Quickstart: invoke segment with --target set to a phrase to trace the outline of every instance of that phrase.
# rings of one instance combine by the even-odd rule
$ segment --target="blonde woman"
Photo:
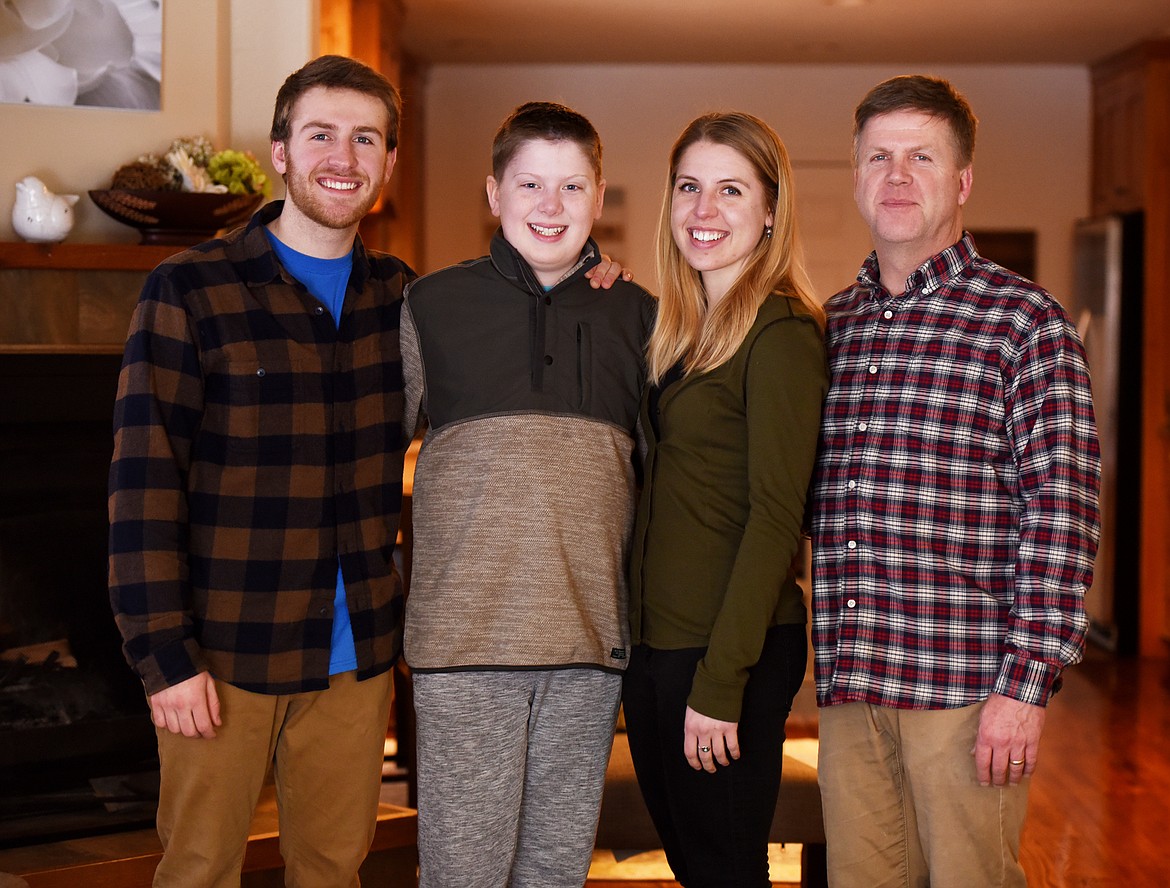
[[[767,839],[779,789],[785,719],[804,675],[807,653],[804,603],[793,572],[827,380],[823,341],[824,312],[811,293],[796,240],[791,167],[782,141],[766,123],[746,113],[707,114],[688,125],[673,148],[658,234],[659,314],[648,348],[650,385],[641,408],[649,449],[631,560],[631,620],[634,645],[624,687],[625,717],[638,781],[676,878],[684,886],[768,886]]]

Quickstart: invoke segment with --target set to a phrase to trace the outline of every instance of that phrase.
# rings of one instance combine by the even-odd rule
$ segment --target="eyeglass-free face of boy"
[[[499,181],[493,175],[487,178],[487,195],[492,214],[500,218],[504,236],[531,266],[541,284],[547,287],[555,285],[579,260],[581,251],[602,211],[605,182],[597,179],[587,155],[576,142],[535,139],[524,144],[510,161]]]

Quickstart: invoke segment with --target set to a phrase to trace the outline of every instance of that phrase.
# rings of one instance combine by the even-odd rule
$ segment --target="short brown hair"
[[[509,163],[524,143],[534,140],[569,141],[578,145],[589,160],[598,181],[602,180],[602,147],[599,135],[589,120],[579,113],[564,105],[552,102],[528,102],[516,108],[501,124],[494,137],[492,147],[492,172],[497,181],[503,176]]]
[[[962,167],[969,166],[973,159],[978,121],[965,97],[946,80],[928,75],[900,75],[882,82],[869,91],[854,112],[853,142],[855,160],[861,132],[872,118],[897,111],[914,110],[942,119],[950,128]]]
[[[383,103],[387,112],[386,151],[397,148],[401,106],[401,100],[398,90],[385,76],[355,59],[336,55],[323,55],[308,63],[288,77],[278,92],[270,134],[271,142],[287,142],[291,135],[291,119],[296,102],[307,91],[316,87],[349,90],[372,96]]]

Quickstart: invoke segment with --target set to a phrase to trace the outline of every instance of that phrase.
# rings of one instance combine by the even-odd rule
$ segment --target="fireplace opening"
[[[0,848],[140,826],[153,820],[157,796],[157,764],[155,739],[141,685],[126,663],[109,607],[106,580],[107,523],[106,490],[112,447],[111,417],[121,356],[106,354],[20,354],[0,353]]]

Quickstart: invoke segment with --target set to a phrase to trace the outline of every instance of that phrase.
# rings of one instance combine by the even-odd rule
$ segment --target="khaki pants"
[[[829,883],[834,888],[960,888],[1026,885],[1019,859],[1020,837],[1026,812],[1028,779],[1013,787],[983,787],[976,781],[973,749],[982,703],[954,710],[899,710],[854,703],[820,708],[819,774],[826,827]]]
[[[359,683],[353,672],[332,676],[329,690],[284,696],[251,693],[217,681],[223,723],[214,739],[189,738],[157,730],[162,777],[157,825],[165,853],[154,877],[154,886],[237,887],[251,819],[270,764],[275,782],[280,825],[280,849],[286,865],[286,886],[340,888],[359,885],[357,872],[368,851],[374,833],[392,685],[390,672]]]

